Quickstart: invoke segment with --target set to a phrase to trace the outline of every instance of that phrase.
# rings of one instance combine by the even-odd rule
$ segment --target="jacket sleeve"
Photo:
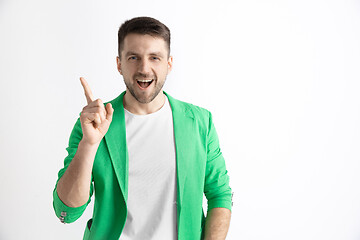
[[[74,208],[66,205],[62,202],[58,195],[56,190],[57,184],[59,180],[63,175],[73,158],[77,150],[79,142],[82,138],[82,131],[81,126],[80,119],[79,117],[71,133],[68,146],[66,149],[68,154],[64,161],[64,167],[60,170],[58,174],[58,178],[55,187],[53,191],[53,207],[55,211],[56,216],[59,218],[62,223],[69,223],[73,222],[79,218],[82,214],[89,203],[91,199],[93,192],[93,185],[91,180],[90,184],[90,193],[88,201],[83,205],[79,207]]]
[[[231,210],[232,206],[232,191],[229,185],[229,177],[227,173],[225,162],[222,153],[220,149],[218,137],[212,120],[212,116],[209,111],[209,121],[207,139],[207,157],[206,168],[205,181],[204,192],[208,202],[208,211],[213,208],[226,208]]]

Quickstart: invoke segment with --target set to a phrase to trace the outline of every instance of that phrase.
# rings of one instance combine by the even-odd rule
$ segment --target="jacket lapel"
[[[176,167],[177,171],[178,203],[178,213],[180,213],[181,207],[183,200],[183,195],[185,183],[186,182],[187,170],[190,166],[189,161],[192,154],[188,151],[193,148],[189,145],[191,145],[191,137],[194,130],[194,116],[192,110],[185,105],[170,96],[165,92],[164,92],[168,98],[170,105],[172,109],[174,129],[175,142],[176,154],[176,161],[177,165]]]
[[[185,182],[186,181],[187,169],[190,165],[189,164],[190,157],[189,149],[192,149],[190,140],[191,136],[194,131],[194,116],[192,110],[188,107],[164,92],[164,93],[168,98],[172,110],[174,130],[176,157],[178,205],[178,212],[180,212],[181,204],[183,201],[183,194]],[[108,131],[105,136],[105,142],[109,150],[110,156],[119,185],[126,201],[127,201],[128,191],[128,155],[126,137],[125,115],[123,105],[123,97],[126,91],[124,91],[115,99],[110,102],[114,109],[113,119]]]
[[[125,119],[125,115],[123,105],[123,97],[126,91],[124,91],[115,99],[110,102],[114,110],[113,118],[108,131],[105,135],[105,141],[109,151],[110,156],[119,185],[126,201],[128,193],[127,189],[128,187],[128,155],[126,137]]]

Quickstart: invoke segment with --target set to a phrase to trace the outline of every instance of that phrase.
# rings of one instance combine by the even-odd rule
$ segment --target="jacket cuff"
[[[231,197],[225,196],[227,197],[223,196],[222,198],[212,199],[208,201],[208,211],[212,209],[213,208],[226,208],[230,210],[230,211],[232,210],[233,202],[232,203],[233,195],[234,194],[232,191],[231,196]]]
[[[55,188],[53,192],[53,205],[55,212],[56,216],[59,218],[62,223],[71,223],[78,219],[82,214],[86,208],[88,204],[87,202],[83,205],[79,207],[74,208],[66,205],[62,202],[57,193],[56,188]]]
[[[232,203],[231,201],[217,200],[215,201],[209,202],[208,205],[208,211],[209,211],[213,208],[226,208],[230,210],[231,212],[232,208]]]

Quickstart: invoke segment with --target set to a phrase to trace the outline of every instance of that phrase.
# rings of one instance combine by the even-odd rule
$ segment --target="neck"
[[[161,89],[160,93],[149,103],[141,103],[136,100],[128,90],[127,90],[123,98],[123,105],[125,109],[132,113],[136,115],[144,115],[153,113],[161,109],[165,102],[165,95]]]

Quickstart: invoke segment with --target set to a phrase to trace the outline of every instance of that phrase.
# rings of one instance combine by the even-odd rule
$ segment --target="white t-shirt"
[[[176,180],[176,157],[172,113],[170,105],[165,95],[165,103],[161,109],[156,112],[146,115],[136,115],[131,113],[125,109],[126,134],[129,157],[128,201],[127,202],[128,213],[124,229],[120,238],[122,240],[173,240],[177,239],[177,212],[176,199],[177,195]]]

